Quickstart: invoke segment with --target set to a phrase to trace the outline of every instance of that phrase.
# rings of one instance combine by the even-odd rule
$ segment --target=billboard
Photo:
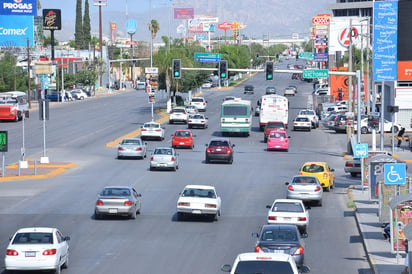
[[[33,16],[14,16],[0,15],[0,47],[12,47],[27,46],[27,39],[29,39],[29,46],[33,46],[34,44]]]
[[[37,0],[2,0],[1,2],[0,11],[0,15],[13,15],[32,16],[37,16]]]
[[[192,8],[174,8],[174,19],[193,19],[194,17],[194,9]]]
[[[46,30],[61,30],[61,10],[59,9],[43,9],[43,29]]]
[[[397,80],[397,39],[398,17],[398,1],[387,1],[385,2],[374,2],[373,15],[373,81],[393,81]]]
[[[398,32],[397,37],[398,41],[397,45],[398,57],[398,61],[412,61],[412,52],[410,48],[412,44],[412,37],[411,33],[412,17],[411,18],[412,10],[412,1],[399,1],[398,4]]]
[[[357,17],[334,17],[330,19],[329,51],[329,52],[334,53],[336,52],[349,51],[350,39],[352,36],[352,46],[353,46],[359,49],[361,48],[361,37],[363,37],[363,44],[366,49],[367,39],[359,34],[367,34],[367,22],[361,22],[361,20],[365,18]],[[350,31],[350,23],[352,26],[352,34]]]
[[[398,81],[412,81],[412,61],[398,61],[397,66],[397,77]]]

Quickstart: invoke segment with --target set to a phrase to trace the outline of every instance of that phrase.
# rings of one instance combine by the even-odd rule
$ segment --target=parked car
[[[97,200],[95,204],[95,209],[94,213],[95,219],[99,219],[104,216],[126,216],[132,219],[136,219],[137,214],[140,214],[141,206],[141,194],[136,191],[134,187],[128,186],[107,186],[97,195]]]
[[[199,112],[205,112],[207,108],[207,102],[204,97],[193,97],[190,102],[190,105],[193,105],[197,107]]]
[[[293,199],[276,199],[272,205],[268,205],[265,207],[269,209],[267,219],[268,224],[289,224],[296,225],[299,229],[302,234],[307,233],[307,228],[309,225],[309,212],[301,200]]]
[[[151,156],[150,162],[150,166],[149,167],[151,171],[155,169],[171,169],[175,172],[179,167],[179,165],[178,156],[174,148],[166,147],[158,147],[156,148],[155,148]]]
[[[348,122],[348,117],[344,114],[340,114],[335,118],[334,123],[334,129],[336,133],[346,133]]]
[[[27,271],[31,270],[36,271],[52,270],[56,273],[60,273],[61,268],[67,268],[69,260],[69,244],[70,236],[65,236],[57,228],[45,227],[32,227],[28,228],[19,228],[12,237],[6,249],[4,265],[6,271]]]
[[[145,90],[146,88],[146,83],[144,82],[137,82],[136,85],[136,89],[139,90]]]
[[[208,126],[208,118],[203,114],[197,114],[193,115],[189,115],[188,124],[188,128],[207,128]]]
[[[141,136],[140,136],[142,140],[153,139],[163,140],[164,138],[165,133],[164,128],[161,127],[160,123],[155,122],[151,121],[153,122],[146,122],[141,128]]]
[[[347,173],[351,173],[349,174],[353,177],[355,177],[359,174],[360,176],[361,172],[361,160],[358,158],[353,158],[355,159],[347,160],[345,161],[344,172]]]
[[[267,87],[266,89],[266,93],[264,94],[276,94],[276,88],[272,86],[271,87]]]
[[[207,82],[203,83],[201,87],[204,88],[212,88],[212,82]]]
[[[176,130],[174,134],[172,136],[172,147],[175,148],[180,147],[184,147],[193,149],[194,147],[194,138],[192,138],[196,136],[191,134],[193,133],[189,130]]]
[[[362,134],[371,133],[372,130],[371,129],[368,124],[368,118],[365,118],[361,120],[361,132]],[[392,132],[392,122],[385,119],[384,122],[384,132]],[[394,126],[394,131],[395,133],[399,131],[402,127],[400,124],[395,123]],[[376,131],[376,132],[380,132],[380,125],[379,123],[379,127]],[[357,131],[357,127],[355,127],[355,132]]]
[[[221,199],[216,192],[215,187],[207,185],[186,185],[183,190],[179,195],[177,203],[177,216],[178,220],[182,220],[184,216],[192,215],[193,216],[208,216],[212,217],[216,222],[221,215]]]
[[[301,116],[299,115],[294,119],[293,124],[293,130],[295,131],[300,130],[311,131],[312,125],[311,121],[310,120],[307,116]]]
[[[59,102],[57,101],[62,102],[64,100],[64,96],[59,92],[55,91],[51,91],[50,93],[49,91],[46,97],[46,99],[47,99],[53,102]]]
[[[298,268],[304,265],[304,242],[302,238],[307,238],[307,234],[300,235],[299,231],[296,225],[289,225],[285,224],[277,225],[269,224],[267,225],[263,225],[259,233],[252,233],[252,236],[258,238],[255,247],[255,251],[258,252],[269,253],[267,254],[280,253],[287,254],[291,255],[295,262]]]
[[[254,94],[254,86],[252,85],[246,85],[244,88],[244,94]]]
[[[319,127],[319,118],[316,114],[314,110],[308,109],[302,109],[304,110],[300,110],[298,114],[300,116],[305,116],[309,118],[312,124],[312,128],[314,129]]]
[[[288,136],[286,130],[278,129],[270,131],[270,132],[268,136],[267,145],[267,150],[283,150],[287,152],[289,147],[289,140],[290,136]]]
[[[216,138],[212,138],[209,143],[210,144],[206,144],[205,159],[205,163],[209,163],[212,161],[223,161],[232,164],[234,156],[233,157],[234,152],[233,149],[235,146],[235,144],[232,144],[229,138],[217,137]]]
[[[174,107],[170,113],[169,118],[169,124],[172,124],[178,122],[182,122],[186,124],[187,123],[188,115],[186,111],[185,107]]]
[[[264,130],[264,142],[267,142],[268,137],[271,131],[277,129],[286,130],[286,127],[284,123],[279,121],[270,121],[266,123]]]
[[[84,100],[84,99],[89,97],[87,93],[81,89],[74,89],[76,90],[72,90],[71,93],[74,99],[79,100]]]
[[[316,176],[320,182],[321,186],[325,189],[324,190],[330,191],[335,186],[334,183],[334,169],[330,167],[329,166],[326,162],[305,162],[300,169],[299,175],[301,175]]]
[[[316,202],[318,206],[322,206],[323,189],[317,177],[313,176],[307,176],[297,175],[292,177],[290,181],[284,184],[288,186],[287,191],[286,197],[289,199],[299,199],[305,202]]]
[[[235,260],[232,266],[228,264],[223,265],[220,269],[224,272],[230,272],[230,274],[245,273],[249,274],[254,273],[289,274],[310,273],[310,268],[306,266],[302,266],[299,271],[294,260],[291,255],[287,254],[279,253],[271,253],[269,257],[267,254],[257,254],[252,252],[250,253],[243,253],[238,255]]]
[[[119,144],[117,152],[117,158],[119,159],[129,157],[134,157],[142,159],[146,158],[146,154],[147,150],[146,145],[141,139],[142,138],[124,138]]]

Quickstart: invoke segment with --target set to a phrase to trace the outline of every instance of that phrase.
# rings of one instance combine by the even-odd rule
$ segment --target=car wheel
[[[288,152],[288,149],[285,149],[285,152]]]
[[[190,125],[188,125],[188,128],[191,129],[193,127]]]
[[[351,177],[356,177],[358,173],[354,172],[352,172],[350,173]]]
[[[181,212],[177,212],[177,220],[179,221],[183,220],[183,213]]]
[[[220,216],[220,211],[218,211],[214,216],[214,221],[218,221]]]
[[[150,166],[149,169],[151,171],[155,170],[154,169],[154,167]]]
[[[231,164],[233,164],[233,156],[232,156],[228,163]]]
[[[361,130],[361,134],[367,134],[368,132],[368,128],[366,127],[362,127]]]
[[[57,274],[61,274],[61,266],[59,265],[58,264],[57,268],[56,268],[54,273]]]
[[[399,131],[398,127],[396,126],[393,127],[393,132],[395,132],[395,133]],[[392,133],[392,129],[391,127],[391,131]]]
[[[205,161],[207,164],[210,163],[210,159],[207,157],[206,156]]]
[[[130,216],[131,219],[136,219],[137,215],[137,211],[133,211],[133,212]]]
[[[266,135],[264,138],[264,143],[268,142],[267,141]]]
[[[169,124],[173,124],[173,121],[171,120],[169,120]]]
[[[175,171],[177,170],[177,166],[172,167],[172,170]]]
[[[322,206],[322,200],[323,199],[317,201],[317,206]]]
[[[326,192],[330,192],[331,186],[330,188],[330,183],[327,188],[326,186],[324,189]]]
[[[62,268],[67,269],[69,266],[69,252],[67,252],[66,259],[66,260],[62,266]]]
[[[316,129],[316,124],[314,123],[312,123],[312,129]]]
[[[335,188],[335,184],[333,180],[330,184],[332,190],[333,189]]]
[[[311,130],[311,128],[308,128],[309,133]]]
[[[101,219],[102,217],[102,215],[98,213],[97,212],[96,210],[94,214],[94,219],[97,220]]]

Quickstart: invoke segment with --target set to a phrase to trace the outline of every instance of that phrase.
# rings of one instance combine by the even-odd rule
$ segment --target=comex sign
[[[37,12],[37,0],[5,0],[0,7],[0,15],[28,15],[35,16],[37,15],[36,10]]]

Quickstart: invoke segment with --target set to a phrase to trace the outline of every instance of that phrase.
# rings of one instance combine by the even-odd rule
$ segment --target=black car
[[[302,238],[306,238],[308,234],[303,234],[301,235],[296,225],[280,224],[277,225],[269,224],[267,225],[263,225],[260,233],[252,233],[252,235],[258,238],[255,248],[255,252],[274,253],[279,253],[290,254],[293,258],[297,266],[299,267],[303,266],[304,262],[304,244]]]
[[[252,85],[246,85],[244,88],[244,94],[254,94],[254,86]]]

